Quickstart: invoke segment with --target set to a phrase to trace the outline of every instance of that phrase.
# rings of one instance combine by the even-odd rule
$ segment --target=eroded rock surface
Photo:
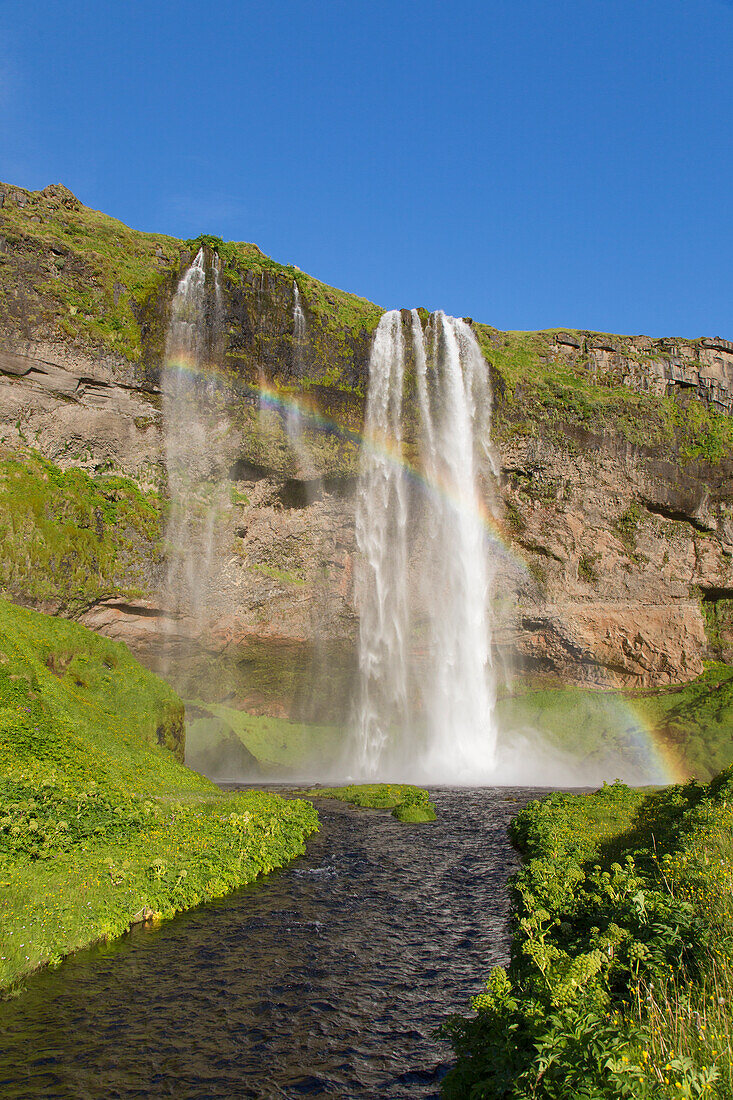
[[[663,340],[572,332],[526,334],[525,356],[511,359],[518,336],[475,326],[493,368],[499,494],[494,509],[502,538],[497,585],[496,649],[534,672],[602,684],[648,686],[692,679],[712,655],[733,661],[733,452],[726,426],[733,411],[733,344],[721,339]],[[142,657],[161,646],[198,640],[213,652],[255,638],[355,640],[357,625],[354,601],[354,494],[371,330],[380,310],[298,274],[309,344],[295,364],[292,333],[294,269],[274,264],[251,246],[241,246],[224,279],[223,363],[218,381],[223,423],[201,469],[227,488],[216,518],[216,555],[209,573],[206,616],[190,619],[172,612],[159,563],[132,587],[122,584],[82,612],[84,623],[129,643]],[[139,234],[150,285],[135,300],[114,255],[97,288],[98,307],[119,318],[126,340],[91,338],[92,320],[76,327],[76,305],[64,314],[37,290],[38,271],[54,271],[69,293],[95,270],[63,227],[86,211],[64,188],[33,193],[7,188],[0,219],[4,304],[0,312],[0,438],[4,456],[35,449],[63,469],[122,473],[166,500],[161,377],[166,318],[178,276],[192,257],[191,243]],[[308,438],[309,464],[292,444],[276,406],[263,421],[261,396],[269,390],[307,402],[320,425]],[[596,423],[592,409],[629,392],[647,404],[615,403],[614,419]],[[651,409],[657,420],[646,438],[644,421]],[[130,241],[119,237],[120,257]]]

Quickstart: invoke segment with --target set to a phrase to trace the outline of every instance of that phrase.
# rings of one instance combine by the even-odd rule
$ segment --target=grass
[[[296,586],[303,586],[305,582],[304,578],[295,572],[264,564],[257,564],[252,567],[254,572],[258,573],[268,578],[284,584]]]
[[[326,385],[361,395],[359,383],[348,376],[353,342],[374,330],[382,310],[364,298],[333,288],[287,264],[281,264],[265,255],[255,244],[225,241],[207,234],[187,241],[134,230],[113,218],[84,206],[65,187],[53,186],[35,192],[0,183],[7,198],[0,212],[0,229],[7,245],[0,255],[0,314],[5,328],[22,336],[30,331],[78,345],[90,346],[136,363],[144,357],[146,343],[161,355],[165,337],[165,308],[184,265],[202,244],[218,252],[222,261],[222,280],[225,296],[244,286],[243,278],[265,275],[288,294],[296,278],[309,319],[309,336],[329,364],[326,374],[309,380],[308,385]],[[268,338],[260,332],[261,343]]]
[[[63,339],[99,346],[136,362],[141,356],[141,314],[151,297],[176,277],[182,243],[161,234],[141,233],[104,214],[83,206],[67,189],[52,187],[38,193],[1,185],[2,189],[26,197],[25,206],[7,198],[2,209],[2,231],[8,245],[0,257],[0,313],[10,327],[28,326]]]
[[[25,341],[31,334],[97,350],[132,362],[159,363],[163,353],[168,305],[182,268],[202,243],[219,254],[222,262],[222,286],[231,316],[263,311],[278,324],[257,328],[249,347],[236,337],[227,348],[225,373],[257,383],[257,363],[281,363],[279,385],[290,386],[290,300],[293,282],[297,282],[308,323],[309,364],[297,384],[299,391],[313,391],[319,411],[358,430],[363,416],[364,384],[362,361],[383,310],[362,297],[333,288],[292,266],[275,261],[250,242],[227,242],[207,234],[188,241],[133,230],[104,214],[85,207],[65,188],[53,186],[36,193],[2,184],[7,197],[0,213],[0,230],[7,244],[0,256],[0,315],[4,329]],[[585,351],[579,351],[573,362],[557,354],[556,329],[542,332],[503,332],[478,323],[473,328],[496,377],[495,436],[501,443],[518,434],[554,436],[565,449],[575,446],[569,428],[616,435],[633,444],[680,457],[684,462],[700,460],[715,465],[733,454],[733,418],[712,411],[698,398],[683,403],[630,389],[611,375],[596,378]],[[350,449],[326,436],[321,446],[324,468],[351,473],[355,467]],[[642,353],[625,336],[607,338],[643,366],[663,354],[658,348]],[[283,460],[276,440],[261,440],[251,448],[272,462]],[[575,332],[578,342],[604,334]]]
[[[435,806],[429,801],[428,791],[411,785],[401,784],[376,783],[330,787],[311,788],[304,792],[309,798],[333,798],[362,808],[379,809],[390,809],[394,817],[405,823],[422,823],[436,820]]]
[[[232,890],[303,852],[304,839],[317,828],[317,815],[310,804],[256,792],[228,796],[182,764],[184,745],[183,705],[168,686],[137,664],[123,645],[100,637],[71,622],[49,617],[0,602],[0,988],[12,987],[35,968],[54,963],[68,952],[102,938],[116,937],[138,920],[158,920]]]
[[[142,492],[131,480],[113,473],[91,476],[79,469],[63,470],[36,452],[27,451],[0,458],[0,540],[3,550],[0,560],[0,594],[73,614],[97,600],[116,595],[139,596],[147,590],[150,576],[162,559],[162,519],[158,494]]]
[[[730,1097],[733,1086],[730,1000],[733,988],[733,768],[703,786],[695,783],[654,791],[634,790],[616,783],[590,795],[554,794],[521,810],[511,828],[526,861],[513,883],[513,939],[510,965],[492,970],[484,993],[473,999],[474,1017],[453,1019],[447,1027],[459,1060],[444,1082],[444,1096],[552,1100],[568,1097],[607,1098]]]
[[[549,754],[577,768],[578,782],[613,778],[619,774],[631,781],[667,781],[670,777],[706,780],[733,762],[733,666],[711,663],[699,679],[684,685],[634,693],[562,686],[535,689],[499,699],[496,710],[499,727],[509,735],[537,730]],[[286,646],[262,645],[231,653],[231,669],[190,669],[181,676],[181,688],[189,696],[189,763],[207,774],[232,779],[259,775],[282,779],[333,772],[342,748],[345,714],[337,715],[338,701],[351,690],[348,672],[336,669],[337,654],[330,655],[331,675],[319,678],[319,670],[311,667],[307,655]],[[323,720],[300,721],[248,712],[252,708],[290,710],[301,685],[310,679],[318,684]],[[213,700],[228,696],[241,698],[240,703],[220,704]],[[204,694],[208,685],[212,690],[208,698]]]

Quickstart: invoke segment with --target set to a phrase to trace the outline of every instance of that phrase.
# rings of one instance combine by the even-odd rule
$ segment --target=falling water
[[[293,286],[294,303],[293,308],[293,334],[294,350],[293,363],[294,373],[298,378],[302,372],[302,367],[306,334],[306,319],[302,306],[298,283],[294,279]]]
[[[319,490],[317,472],[310,452],[304,438],[303,418],[298,402],[292,402],[288,407],[285,418],[285,429],[298,465],[298,473],[313,490]],[[307,325],[297,281],[293,280],[293,333],[292,376],[298,383],[303,378],[307,337]]]
[[[363,564],[357,595],[360,605],[359,666],[361,680],[358,771],[370,777],[385,767],[401,766],[399,755],[409,729],[407,670],[408,620],[407,581],[407,486],[403,469],[393,454],[400,447],[402,434],[402,400],[405,360],[403,329],[399,310],[382,316],[373,341],[365,424],[366,445],[362,449],[356,512],[356,540]]]
[[[491,402],[486,364],[468,324],[437,312],[424,335],[417,311],[412,312],[410,333],[416,383],[421,477],[410,478],[402,458],[403,394],[407,355],[401,314],[395,310],[382,316],[373,344],[366,415],[367,445],[363,448],[357,500],[357,542],[361,556],[359,665],[361,686],[357,727],[357,770],[364,777],[417,778],[437,782],[482,782],[493,775],[496,740],[490,642],[489,594],[493,578],[492,546],[483,521],[491,478],[489,447]]]
[[[171,608],[177,616],[201,617],[214,554],[214,539],[218,502],[217,478],[212,478],[212,462],[216,453],[217,389],[215,375],[206,370],[221,332],[223,312],[218,257],[212,258],[213,293],[208,293],[204,251],[202,247],[179,282],[172,304],[165,353],[165,365],[162,382],[166,466],[171,509],[166,535],[169,550],[166,588]]]

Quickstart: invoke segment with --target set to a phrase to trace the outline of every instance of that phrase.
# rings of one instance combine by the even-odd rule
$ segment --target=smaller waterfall
[[[293,295],[294,299],[293,310],[293,343],[294,347],[293,362],[293,371],[297,378],[302,374],[306,335],[306,319],[302,304],[297,280],[293,280]]]
[[[357,596],[360,613],[359,658],[360,694],[356,734],[356,767],[360,776],[472,783],[490,780],[494,768],[496,740],[489,599],[493,578],[493,545],[484,521],[492,474],[489,453],[491,399],[486,364],[468,324],[439,312],[432,316],[425,334],[417,311],[412,312],[409,330],[411,349],[406,349],[402,315],[396,310],[382,316],[372,346],[366,416],[366,433],[358,484],[356,531],[361,567]],[[403,392],[408,361],[414,368],[417,397],[419,468],[412,472],[403,458]]]
[[[305,441],[303,417],[300,407],[295,401],[288,406],[285,418],[285,429],[298,465],[298,474],[310,489],[312,495],[320,490],[318,473],[311,453]],[[297,281],[293,279],[293,332],[292,375],[296,383],[302,379],[304,372],[307,341],[307,324]]]
[[[219,484],[216,476],[217,386],[210,362],[222,330],[223,308],[218,255],[211,262],[212,286],[208,285],[204,251],[202,247],[178,284],[171,308],[162,381],[165,455],[170,501],[170,515],[166,533],[168,556],[166,587],[169,601],[176,615],[200,620],[203,613],[215,548],[215,527],[219,504]]]

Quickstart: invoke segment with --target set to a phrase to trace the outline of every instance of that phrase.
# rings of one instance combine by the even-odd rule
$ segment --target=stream
[[[154,929],[136,930],[117,941],[85,950],[28,980],[26,993],[0,1006],[0,1093],[6,1100],[168,1097],[184,1100],[233,1097],[288,1098],[311,1096],[402,1098],[436,1097],[451,1060],[451,1046],[435,1032],[448,1014],[469,1011],[469,998],[480,991],[489,968],[507,959],[507,878],[518,862],[505,833],[510,819],[537,789],[433,789],[439,821],[424,825],[402,825],[386,813],[363,811],[332,801],[317,803],[322,826],[303,857],[228,897],[180,915]]]

